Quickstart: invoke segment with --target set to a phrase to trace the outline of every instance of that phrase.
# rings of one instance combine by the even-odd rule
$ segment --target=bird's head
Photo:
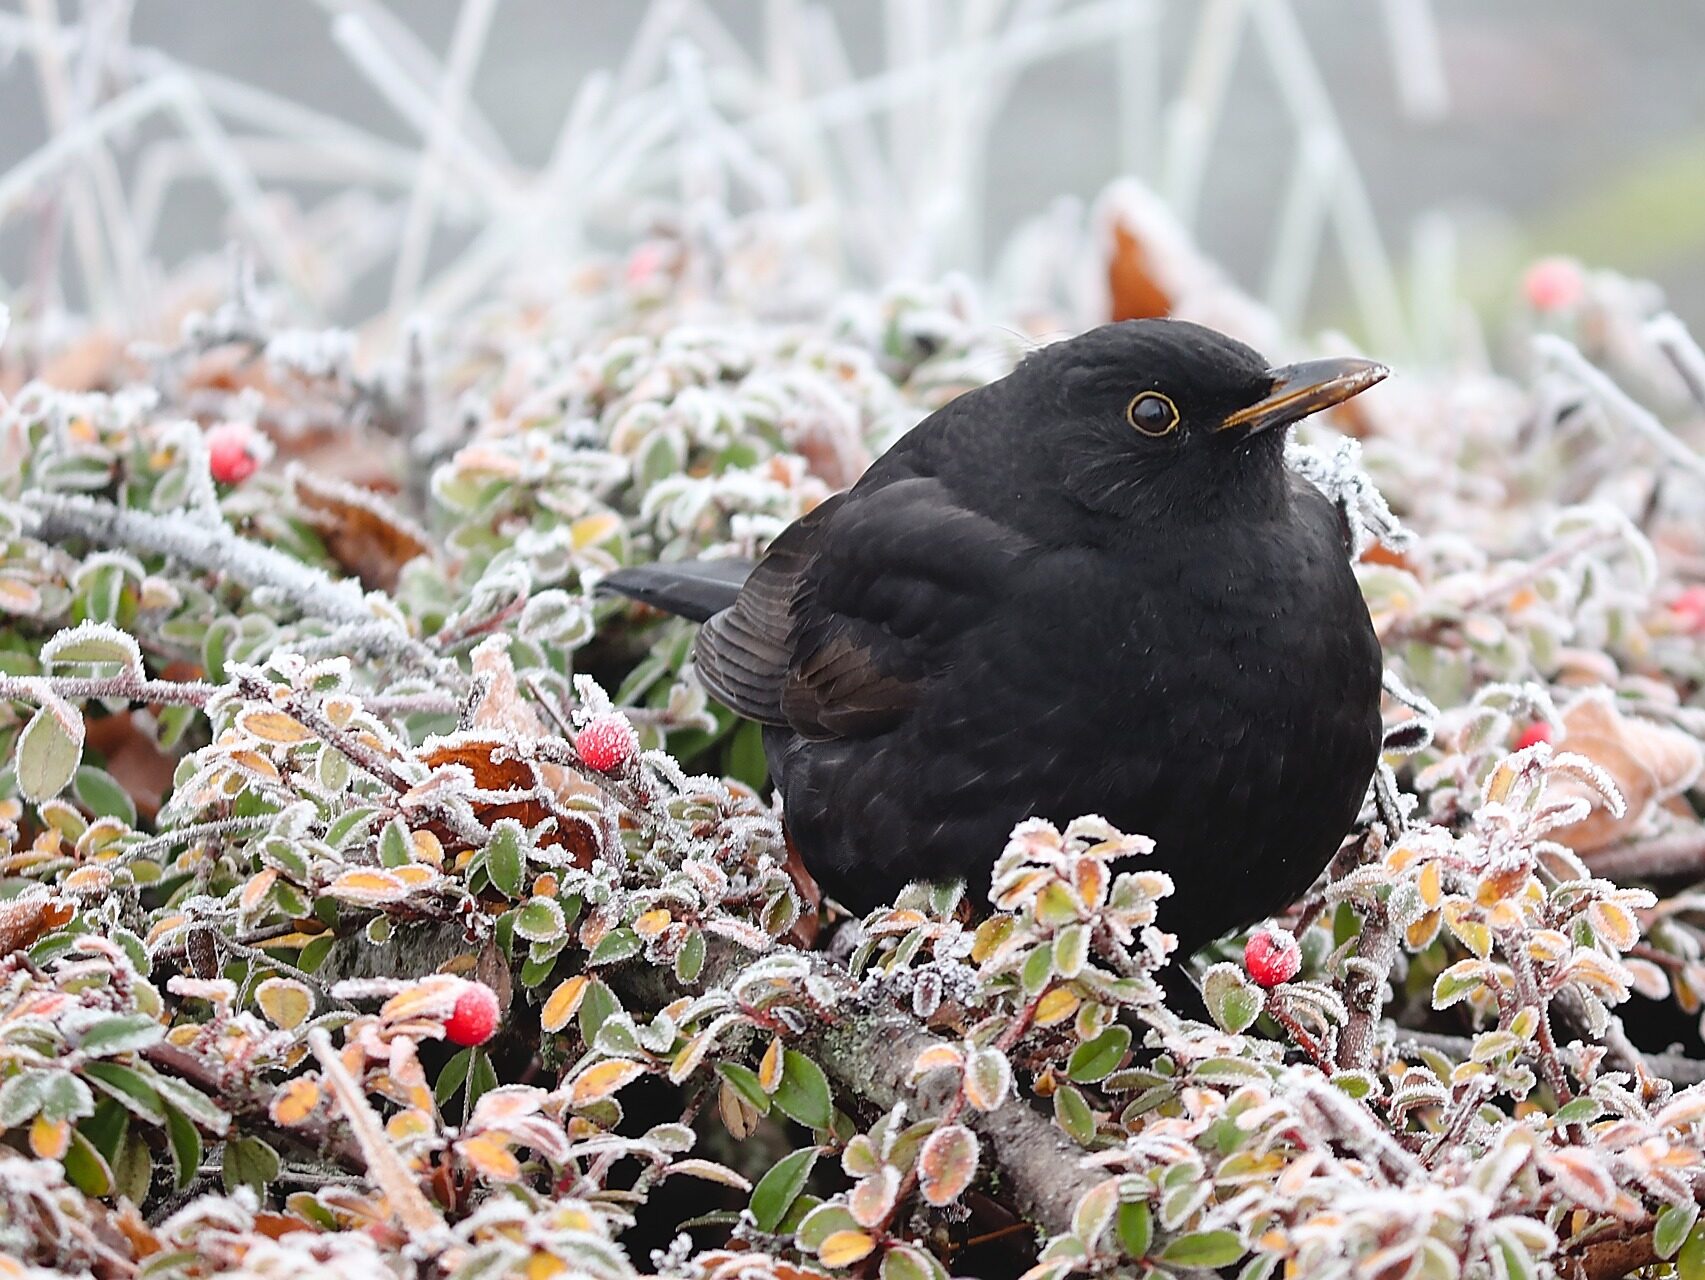
[[[1283,443],[1289,425],[1347,399],[1383,379],[1389,370],[1376,362],[1353,358],[1332,358],[1274,367],[1250,346],[1191,322],[1155,319],[1113,323],[1041,350],[1021,367],[1020,376],[1035,376],[1049,389],[1064,484],[1079,504],[1110,514],[1140,516],[1175,510],[1254,509],[1284,494]]]

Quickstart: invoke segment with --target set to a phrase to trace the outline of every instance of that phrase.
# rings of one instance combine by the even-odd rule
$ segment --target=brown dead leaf
[[[1558,830],[1557,837],[1584,856],[1622,840],[1637,832],[1660,806],[1693,785],[1705,764],[1698,742],[1685,732],[1621,713],[1607,696],[1591,692],[1579,698],[1561,713],[1564,729],[1556,748],[1587,757],[1606,771],[1616,783],[1627,805],[1624,815],[1619,819],[1599,802],[1585,819]],[[1587,796],[1591,794],[1582,784],[1562,778],[1551,785],[1556,792]]]
[[[451,741],[438,742],[421,751],[418,758],[432,770],[453,764],[468,768],[479,790],[499,796],[473,805],[477,818],[488,828],[504,818],[512,818],[531,829],[553,814],[535,793],[547,766],[538,766],[540,777],[536,779],[533,764],[511,757],[498,759],[514,741],[508,737],[459,737]],[[568,851],[577,866],[588,867],[600,844],[590,825],[572,820],[560,823],[542,837],[541,843]],[[448,848],[463,848],[460,839],[446,827],[433,825],[428,828]]]
[[[0,903],[0,957],[27,948],[45,934],[69,922],[74,912],[72,904],[57,897],[44,889],[37,888]]]
[[[1147,250],[1128,225],[1122,221],[1115,221],[1111,229],[1113,242],[1108,258],[1108,281],[1110,293],[1110,318],[1114,321],[1142,318],[1164,317],[1171,313],[1172,299],[1155,278]]]
[[[783,827],[787,858],[784,866],[800,898],[800,915],[786,935],[785,940],[800,948],[809,950],[814,948],[821,928],[821,913],[822,891],[801,858],[789,832]]]
[[[83,392],[116,390],[139,374],[139,367],[127,357],[126,342],[111,330],[92,330],[44,361],[35,376],[42,381],[63,390]]]
[[[1224,271],[1197,247],[1188,233],[1157,195],[1132,180],[1113,184],[1097,203],[1095,218],[1106,274],[1109,319],[1116,320],[1169,316],[1190,320],[1221,330],[1264,351],[1279,346],[1280,330],[1272,314],[1233,284]]]
[[[317,475],[295,464],[287,473],[297,502],[322,539],[333,559],[347,572],[356,576],[367,590],[394,590],[403,567],[417,557],[429,554],[430,544],[425,531],[391,508],[380,493],[345,481]]]

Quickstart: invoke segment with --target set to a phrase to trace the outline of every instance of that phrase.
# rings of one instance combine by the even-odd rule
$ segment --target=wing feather
[[[785,531],[755,569],[734,606],[711,619],[700,632],[694,655],[707,688],[738,713],[762,723],[787,727],[807,738],[867,737],[890,729],[918,704],[927,680],[948,661],[941,642],[975,624],[999,596],[1011,564],[1030,549],[1023,538],[997,521],[960,505],[938,479],[908,475],[869,488],[863,485],[826,502]]]

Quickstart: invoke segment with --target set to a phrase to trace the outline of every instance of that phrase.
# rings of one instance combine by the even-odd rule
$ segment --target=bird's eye
[[[1145,435],[1153,437],[1165,436],[1178,426],[1179,413],[1172,400],[1160,392],[1146,391],[1134,397],[1127,406],[1126,417],[1131,426]]]

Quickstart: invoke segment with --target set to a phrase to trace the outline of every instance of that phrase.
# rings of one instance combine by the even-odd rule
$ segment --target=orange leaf
[[[337,877],[326,890],[329,896],[361,905],[377,905],[401,900],[410,896],[411,888],[391,869],[364,868],[345,872]]]
[[[570,1106],[583,1107],[608,1097],[645,1072],[644,1064],[630,1060],[617,1058],[600,1063],[582,1072],[573,1082],[570,1092]]]
[[[321,1097],[321,1089],[316,1079],[299,1077],[288,1082],[277,1091],[268,1109],[274,1122],[284,1127],[290,1127],[301,1123],[313,1112]]]
[[[37,1114],[29,1129],[29,1144],[33,1153],[40,1158],[54,1160],[62,1159],[69,1147],[71,1132],[71,1122],[65,1119],[50,1119],[45,1115]]]
[[[869,1235],[860,1231],[844,1230],[832,1233],[824,1240],[818,1251],[819,1260],[831,1267],[846,1267],[868,1256],[875,1247],[875,1240]]]
[[[506,1145],[494,1134],[482,1133],[457,1143],[457,1150],[478,1173],[490,1179],[507,1182],[517,1180],[520,1175],[520,1164]]]
[[[576,975],[560,983],[546,1000],[541,1010],[541,1025],[543,1030],[553,1033],[561,1030],[576,1013],[589,986],[589,978],[585,975]]]
[[[1076,1012],[1081,1000],[1071,989],[1064,987],[1057,987],[1047,993],[1037,1005],[1033,1019],[1037,1025],[1044,1026],[1052,1025],[1072,1016]]]
[[[758,1073],[759,1082],[765,1093],[773,1094],[781,1083],[784,1061],[783,1049],[780,1039],[777,1037],[772,1039],[763,1056]]]
[[[926,1200],[939,1207],[954,1202],[969,1185],[977,1170],[979,1154],[979,1144],[974,1134],[963,1125],[953,1124],[938,1129],[927,1139],[919,1155],[918,1166],[921,1189]]]
[[[274,868],[268,867],[257,873],[245,884],[240,897],[240,906],[245,911],[253,910],[261,903],[278,877],[278,871]]]
[[[313,736],[311,731],[294,718],[283,712],[272,708],[259,708],[245,711],[238,716],[238,726],[251,736],[271,745],[290,745],[310,740]]]

